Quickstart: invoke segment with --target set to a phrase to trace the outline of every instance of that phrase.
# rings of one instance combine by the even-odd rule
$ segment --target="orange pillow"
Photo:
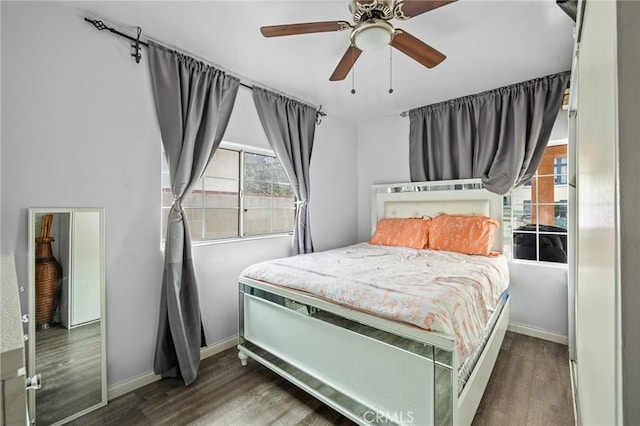
[[[424,249],[428,247],[429,230],[431,221],[420,218],[383,218],[378,222],[375,233],[369,242],[371,244],[394,246],[400,246],[418,249]]]
[[[462,253],[466,254],[491,255],[491,249],[494,238],[494,231],[499,225],[497,221],[486,216],[454,215],[443,214],[435,217],[431,221],[432,221],[429,238],[429,248],[435,250],[443,250]]]

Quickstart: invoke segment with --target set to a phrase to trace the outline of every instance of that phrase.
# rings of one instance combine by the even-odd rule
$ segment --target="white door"
[[[101,300],[100,295],[101,248],[100,233],[100,216],[98,212],[75,212],[72,221],[72,232],[71,299],[71,327],[100,319]]]

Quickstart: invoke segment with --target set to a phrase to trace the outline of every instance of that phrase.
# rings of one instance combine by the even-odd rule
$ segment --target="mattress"
[[[458,392],[461,393],[468,380],[490,337],[494,327],[509,296],[507,289],[501,296],[486,326],[478,343],[473,352],[462,361],[458,370]]]
[[[245,277],[305,292],[326,300],[382,317],[406,323],[431,331],[440,332],[455,337],[455,348],[461,365],[480,346],[488,324],[509,282],[507,259],[503,256],[489,257],[467,255],[445,251],[419,250],[401,247],[381,246],[362,243],[347,247],[264,262],[253,265],[242,271]]]

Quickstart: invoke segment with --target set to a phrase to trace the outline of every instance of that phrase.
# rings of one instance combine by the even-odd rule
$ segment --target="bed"
[[[361,243],[344,248],[263,263],[247,268],[239,278],[239,357],[244,365],[251,357],[359,424],[469,425],[473,419],[497,357],[509,321],[508,268],[505,256],[473,256],[457,253]],[[485,190],[477,179],[372,186],[372,232],[382,218],[419,218],[435,216],[442,213],[487,216],[502,224],[503,197]],[[475,301],[466,308],[463,302],[438,297],[417,307],[413,299],[409,302],[390,296],[390,292],[423,294],[422,280],[441,279],[444,274],[449,281],[461,282],[450,293]],[[491,249],[499,253],[503,246],[502,228],[497,228]],[[460,316],[468,310],[480,311],[481,321]],[[466,287],[479,287],[485,295],[466,295]],[[450,265],[461,272],[457,278],[449,278]],[[395,273],[393,267],[387,261],[401,264],[401,273]],[[449,309],[451,320],[439,312]],[[337,282],[347,283],[346,287],[335,287]],[[458,287],[470,280],[474,285]],[[487,281],[481,286],[475,284],[477,280]],[[339,266],[326,270],[327,264]]]

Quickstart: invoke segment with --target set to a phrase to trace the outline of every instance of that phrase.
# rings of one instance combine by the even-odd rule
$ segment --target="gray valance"
[[[543,155],[560,108],[564,89],[568,86],[570,75],[568,71],[477,94],[415,109],[410,111],[410,172],[412,182],[472,178],[481,178],[487,189],[498,194],[504,194],[530,179],[534,174]]]
[[[229,120],[235,101],[240,81],[209,65],[149,41],[149,60],[153,90],[166,159],[169,167],[171,187],[175,200],[169,213],[165,249],[165,257],[154,368],[155,373],[164,376],[181,376],[186,384],[192,383],[196,378],[200,361],[200,347],[206,345],[201,319],[197,280],[191,252],[191,242],[188,221],[181,202],[201,178],[221,141]]]
[[[276,155],[282,164],[298,201],[298,207],[296,213],[294,230],[293,247],[295,253],[309,253],[313,251],[309,221],[309,212],[308,205],[310,198],[309,170],[314,139],[316,120],[316,109],[308,105],[267,90],[253,86],[253,97],[259,117],[269,142]]]

